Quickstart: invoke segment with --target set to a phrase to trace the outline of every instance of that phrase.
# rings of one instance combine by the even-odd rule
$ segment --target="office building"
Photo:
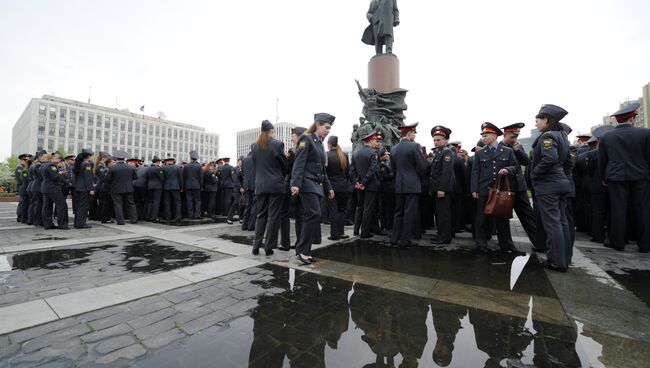
[[[96,152],[102,150],[110,153],[120,149],[128,152],[130,156],[150,161],[154,155],[161,157],[174,157],[178,160],[187,160],[189,150],[196,150],[201,157],[201,161],[216,160],[219,155],[219,134],[206,132],[204,128],[169,120],[132,113],[126,110],[120,110],[48,95],[31,99],[23,113],[13,127],[12,136],[12,156],[24,153],[33,153],[38,149],[44,149],[50,152],[63,149],[69,153],[78,153],[83,148],[88,148]]]
[[[260,127],[249,129],[237,132],[237,157],[245,156],[249,153],[252,142],[253,143],[257,140],[261,131]],[[283,142],[285,147],[285,154],[292,147],[291,138],[291,130],[297,126],[297,125],[285,122],[274,124],[275,130],[275,138]]]

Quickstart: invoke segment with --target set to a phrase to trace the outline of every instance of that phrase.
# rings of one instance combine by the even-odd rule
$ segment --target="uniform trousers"
[[[254,195],[254,191],[246,190],[244,194],[246,199],[246,205],[243,216],[242,230],[255,230],[257,214],[257,205],[256,196]],[[280,215],[281,219],[281,227],[282,229],[284,219],[283,217],[285,212],[284,207],[287,206],[286,211],[288,212],[288,202],[286,205],[285,202],[290,199],[290,195],[289,198],[283,199],[282,206],[283,208]],[[289,220],[288,213],[286,217],[287,225]],[[287,197],[286,193],[284,196]]]
[[[346,209],[349,196],[349,192],[335,192],[335,197],[332,199],[327,198],[327,205],[329,214],[330,224],[330,237],[335,238],[344,235],[344,230]]]
[[[597,193],[593,193],[590,195],[591,205],[591,233],[593,241],[603,243],[605,238],[605,233],[604,229],[607,222],[607,216],[609,212],[609,197],[607,191],[601,191]]]
[[[379,211],[380,215],[381,227],[386,230],[391,230],[393,226],[394,215],[395,207],[395,196],[394,192],[381,192],[379,196]]]
[[[134,201],[136,208],[137,215],[139,220],[149,219],[151,214],[151,206],[150,195],[149,191],[145,188],[134,188]]]
[[[216,214],[217,196],[218,192],[216,191],[209,191],[205,193],[207,201],[207,215],[210,217],[214,217]]]
[[[301,192],[299,195],[300,207],[300,213],[302,217],[302,225],[298,237],[296,247],[296,252],[307,256],[311,255],[311,248],[316,234],[320,234],[321,209],[320,204],[321,196],[315,193],[305,193]]]
[[[377,200],[378,202],[377,192],[366,190],[368,189],[359,192],[360,196],[358,202],[357,213],[355,217],[355,228],[360,227],[360,236],[369,236],[373,232],[378,232],[377,217]],[[360,222],[360,226],[356,224]]]
[[[265,237],[264,246],[265,250],[269,250],[277,248],[278,240],[278,234],[280,226],[280,212],[283,193],[265,193],[261,194],[256,194],[256,198],[258,209],[255,228],[255,235],[253,247],[256,250],[262,247],[262,243]]]
[[[68,228],[68,209],[66,200],[61,191],[57,190],[55,192],[43,193],[42,217],[43,227],[46,229],[51,229],[55,227],[52,221],[53,207],[55,204],[56,208],[57,226],[61,229]]]
[[[451,242],[454,231],[452,218],[453,214],[451,203],[451,193],[447,192],[443,198],[439,198],[434,191],[435,201],[435,209],[436,227],[438,231],[438,239],[443,242]]]
[[[31,223],[36,226],[42,226],[43,223],[42,220],[43,196],[41,192],[35,192],[33,191],[31,196],[32,200],[30,204],[30,213]]]
[[[111,194],[111,196],[114,208],[116,221],[119,224],[125,224],[125,216],[129,219],[131,223],[137,223],[137,214],[133,197],[133,192],[127,193]]]
[[[31,221],[30,220],[30,216],[29,211],[30,207],[31,197],[28,193],[25,192],[25,193],[21,195],[21,200],[23,204],[21,208],[21,221],[24,225]]]
[[[181,219],[181,209],[182,205],[181,194],[180,190],[164,190],[163,195],[164,195],[163,204],[163,210],[164,216],[167,221],[177,221]]]
[[[484,210],[488,197],[486,196],[479,196],[477,201],[475,225],[475,243],[477,247],[487,247],[488,235],[492,233],[491,228],[493,222],[496,226],[497,236],[499,245],[501,249],[512,250],[516,249],[516,248],[512,239],[510,230],[509,219],[498,218],[491,216],[487,216],[484,214]]]
[[[635,219],[629,219],[629,222],[636,221],[636,239],[640,250],[650,250],[650,229],[647,228],[650,221],[650,217],[648,213],[648,205],[650,186],[648,181],[611,181],[607,183],[610,200],[611,212],[611,228],[609,235],[612,246],[619,248],[625,247],[626,233],[626,224],[628,221],[627,211],[628,201],[633,205],[635,215]]]
[[[99,197],[97,213],[97,220],[104,222],[110,221],[114,214],[113,207],[113,202],[110,196],[110,192],[106,191],[102,191],[99,193]]]
[[[86,223],[89,211],[90,201],[91,197],[89,192],[76,192],[77,204],[77,209],[75,213],[74,222],[74,227],[77,228],[84,226]]]
[[[192,189],[190,190],[185,190],[185,194],[187,205],[187,217],[189,218],[196,219],[200,218],[201,212],[201,191],[197,189]]]
[[[452,228],[454,233],[459,232],[463,226],[462,221],[464,208],[462,204],[463,197],[462,193],[453,193],[451,197],[451,202],[450,201],[452,224]],[[435,196],[436,194],[434,191],[433,195]],[[446,196],[450,195],[448,192]],[[454,204],[452,207],[451,203]]]
[[[158,220],[160,210],[160,206],[162,195],[162,189],[148,189],[149,197],[148,199],[150,204],[149,206],[150,210],[149,217],[150,220]]]
[[[229,210],[228,208],[227,218],[231,220],[233,219],[235,214],[239,214],[239,213],[241,194],[239,191],[235,192],[233,190],[231,197],[231,204]]]
[[[227,216],[231,206],[232,198],[233,188],[221,188],[220,193],[220,205],[221,207],[219,213],[224,216]]]
[[[537,194],[536,201],[539,208],[539,216],[546,235],[546,239],[547,259],[554,265],[561,268],[567,268],[570,261],[570,257],[568,247],[570,240],[569,225],[566,213],[566,194],[547,194],[543,195]]]
[[[17,206],[16,213],[17,222],[22,222],[22,210],[24,203],[24,194],[19,194],[19,201]]]
[[[419,221],[418,214],[418,205],[420,194],[416,193],[411,193],[401,194],[396,194],[395,211],[391,239],[391,243],[401,246],[410,246],[414,227],[417,221]]]
[[[538,244],[537,233],[537,228],[535,215],[526,191],[516,191],[516,197],[514,206],[514,210],[534,248],[539,249],[544,249],[544,244]]]

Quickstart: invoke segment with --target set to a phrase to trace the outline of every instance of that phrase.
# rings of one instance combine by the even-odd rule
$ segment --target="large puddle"
[[[234,235],[223,233],[225,234],[219,234],[218,237],[222,239],[226,240],[239,244],[248,245],[252,246],[254,241],[254,236],[238,235]]]
[[[608,271],[608,274],[628,290],[629,290],[645,303],[650,308],[650,270],[621,269],[622,272],[614,272]]]
[[[501,290],[510,291],[511,273],[511,267],[515,256],[497,251],[486,255],[478,253],[471,249],[446,249],[434,247],[412,247],[406,250],[389,246],[382,242],[363,240],[355,240],[350,242],[340,243],[313,251],[314,257],[363,266],[430,278],[450,281]],[[512,291],[524,294],[556,298],[556,295],[537,257],[533,256],[527,262]]]
[[[200,367],[207,366],[230,367],[423,367],[581,367],[581,355],[576,350],[577,332],[572,328],[540,322],[532,317],[535,312],[533,296],[527,318],[519,318],[382,289],[365,285],[269,265],[264,265],[273,275],[266,281],[252,281],[269,292],[257,298],[258,306],[247,316],[236,319],[227,325],[217,325],[168,346],[136,362],[137,367]]]

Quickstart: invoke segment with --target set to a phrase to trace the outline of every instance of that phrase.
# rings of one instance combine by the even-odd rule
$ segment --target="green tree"
[[[20,161],[17,156],[13,155],[5,159],[5,161],[7,164],[10,170],[13,172]]]
[[[62,158],[64,158],[70,154],[62,147],[59,147],[57,151],[61,154]]]
[[[8,162],[6,160],[0,163],[0,186],[4,187],[5,191],[12,191],[15,186],[15,182],[14,171],[10,169]]]

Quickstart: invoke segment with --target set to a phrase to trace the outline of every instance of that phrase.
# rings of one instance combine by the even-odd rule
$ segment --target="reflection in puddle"
[[[78,265],[89,262],[92,254],[99,251],[112,249],[118,247],[115,245],[105,245],[102,246],[83,248],[57,249],[18,254],[11,257],[12,268],[24,270],[35,268],[50,269],[66,269]]]
[[[573,328],[541,322],[534,318],[535,308],[531,299],[528,318],[520,318],[410,295],[295,270],[293,278],[289,269],[269,265],[265,266],[272,276],[263,281],[252,281],[269,292],[257,298],[257,305],[248,316],[241,317],[221,326],[213,326],[182,341],[175,343],[136,362],[137,366],[147,367],[170,366],[190,367],[203,366],[218,359],[220,367],[262,367],[266,368],[287,367],[491,367],[581,367],[581,362],[575,347],[577,336]]]
[[[213,218],[207,217],[206,218],[194,219],[183,219],[180,221],[175,221],[177,222],[171,221],[161,220],[160,222],[167,225],[174,226],[187,226],[200,225],[220,223],[226,223],[226,217],[217,217]]]
[[[650,307],[650,286],[650,270],[621,269],[622,272],[616,272],[608,271],[607,273],[624,287],[633,293],[649,307]]]
[[[533,256],[524,263],[525,257],[518,257],[521,261],[517,270],[520,276],[511,279],[511,265],[516,257],[510,254],[499,252],[494,252],[488,255],[479,254],[471,249],[447,249],[428,247],[413,247],[407,250],[386,246],[381,242],[362,240],[356,240],[350,242],[340,243],[313,251],[314,257],[367,267],[375,268],[435,279],[444,280],[508,291],[512,290],[518,293],[555,298],[557,297],[537,257]],[[511,283],[515,285],[511,290]]]
[[[252,245],[254,241],[254,236],[235,235],[225,234],[226,233],[218,235],[219,238],[226,240],[231,241],[235,243],[246,245]]]

